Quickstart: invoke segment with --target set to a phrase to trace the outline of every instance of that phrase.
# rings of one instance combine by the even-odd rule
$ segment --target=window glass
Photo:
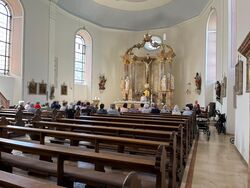
[[[11,25],[11,16],[9,8],[6,3],[0,0],[0,74],[8,75],[9,73],[9,58],[10,39],[10,35],[11,29],[10,31]]]

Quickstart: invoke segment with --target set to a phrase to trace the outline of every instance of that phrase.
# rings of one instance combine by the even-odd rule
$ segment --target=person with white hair
[[[27,110],[28,110],[30,106],[30,102],[28,101],[25,105],[24,107],[26,111]]]
[[[181,115],[181,113],[179,109],[178,105],[175,105],[172,112],[172,115]]]
[[[170,111],[168,107],[166,106],[168,105],[164,105],[163,108],[162,108],[160,113],[170,113]]]
[[[25,101],[19,101],[18,104],[17,109],[20,110],[24,110]]]
[[[151,108],[149,108],[149,104],[146,103],[141,111],[141,113],[150,113],[151,112]]]
[[[184,110],[183,115],[191,116],[192,114],[192,112],[189,107],[186,106],[185,108],[185,112]]]
[[[115,115],[119,116],[120,114],[118,110],[116,109],[115,104],[111,103],[113,104],[110,104],[110,107],[107,112],[109,115]]]

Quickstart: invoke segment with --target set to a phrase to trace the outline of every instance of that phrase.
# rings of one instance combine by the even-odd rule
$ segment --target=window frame
[[[86,85],[86,42],[84,38],[80,34],[76,34],[75,37],[75,41],[74,58],[74,84],[81,85]],[[76,48],[77,45],[81,45],[82,50],[80,51],[82,52],[77,51]],[[81,70],[77,70],[76,67],[77,62],[79,64],[80,62],[81,66]],[[81,79],[76,79],[76,73],[81,73]],[[81,62],[78,58],[77,60],[77,54],[81,55],[82,56],[82,60]],[[82,42],[80,43],[76,41],[77,38],[81,39]]]
[[[1,0],[0,1],[0,6],[2,6],[5,8],[6,12],[0,12],[0,17],[3,16],[4,16],[4,19],[6,19],[6,24],[4,27],[0,26],[0,31],[1,29],[5,30],[2,32],[5,33],[5,38],[2,42],[2,40],[0,40],[0,44],[2,43],[4,47],[3,53],[0,53],[0,57],[3,57],[4,61],[1,63],[0,61],[0,75],[10,75],[10,59],[11,39],[11,35],[12,29],[11,31],[12,21],[12,15],[11,10],[8,4],[5,2]]]

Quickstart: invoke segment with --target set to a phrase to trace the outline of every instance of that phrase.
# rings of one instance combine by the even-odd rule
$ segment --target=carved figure
[[[215,86],[216,94],[216,99],[219,100],[221,99],[221,85],[219,81],[217,81]]]
[[[55,86],[53,84],[50,89],[50,98],[52,101],[55,97],[54,94],[55,90]]]
[[[126,76],[125,81],[124,79],[125,85],[124,87],[125,93],[129,93],[129,88],[130,90],[129,86],[130,88],[130,83],[129,76]]]
[[[193,79],[195,79],[196,89],[197,90],[201,90],[201,77],[197,71],[195,78]]]
[[[164,74],[161,80],[161,91],[167,91],[167,76],[165,75]]]
[[[105,84],[107,80],[104,75],[100,75],[102,76],[99,76],[99,90],[105,90]]]

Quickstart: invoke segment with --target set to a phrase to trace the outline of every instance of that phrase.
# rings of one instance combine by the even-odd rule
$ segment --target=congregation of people
[[[123,113],[148,113],[155,114],[166,113],[176,115],[186,115],[191,116],[194,111],[199,114],[200,112],[200,106],[197,100],[194,104],[187,104],[184,108],[180,109],[178,105],[175,105],[173,109],[170,109],[167,105],[163,105],[160,109],[156,103],[141,103],[139,108],[135,108],[135,104],[131,104],[130,106],[125,102],[122,107],[117,108],[114,103],[110,104],[109,108],[105,108],[105,106],[102,102],[99,106],[95,104],[91,104],[90,102],[86,101],[85,102],[79,101],[75,103],[71,102],[63,101],[60,105],[59,101],[53,101],[51,104],[47,103],[41,105],[40,102],[32,103],[34,102],[29,102],[25,103],[24,101],[19,101],[19,104],[15,107],[24,110],[28,112],[35,113],[38,108],[42,111],[51,111],[55,109],[66,113],[68,118],[74,118],[74,114],[78,109],[80,112],[80,116],[90,115],[95,113],[100,114],[116,115],[118,116]]]

